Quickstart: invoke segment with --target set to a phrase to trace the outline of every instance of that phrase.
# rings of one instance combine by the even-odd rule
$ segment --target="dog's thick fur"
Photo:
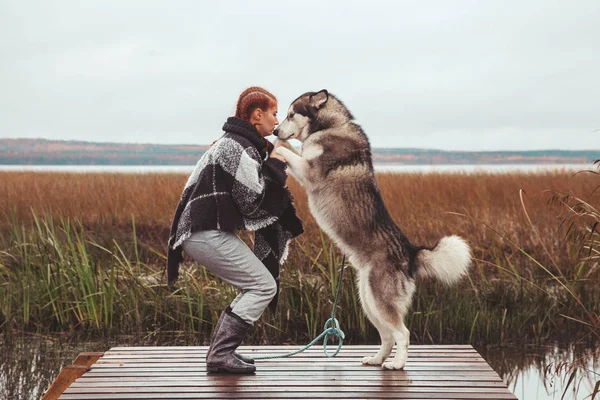
[[[274,132],[278,137],[275,151],[286,159],[289,171],[306,188],[310,209],[321,229],[327,233],[348,257],[357,272],[359,293],[362,305],[369,319],[378,330],[381,338],[381,348],[375,356],[364,358],[363,364],[381,365],[386,369],[401,369],[405,366],[409,341],[409,331],[404,324],[404,317],[408,311],[418,278],[435,277],[447,284],[451,284],[467,273],[471,258],[470,247],[458,236],[443,237],[433,248],[412,245],[389,215],[375,180],[369,141],[360,126],[354,123],[352,114],[336,97],[323,90],[304,94],[292,102],[285,119]],[[302,153],[298,155],[285,141],[295,138],[302,142]],[[386,361],[396,342],[397,348],[394,361]]]

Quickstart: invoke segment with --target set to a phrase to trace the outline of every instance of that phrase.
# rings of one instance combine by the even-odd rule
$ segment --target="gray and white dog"
[[[273,133],[278,137],[275,151],[286,159],[289,171],[305,188],[308,195],[309,207],[319,226],[341,249],[357,272],[360,299],[367,316],[380,333],[381,347],[376,356],[363,358],[363,364],[380,365],[385,369],[401,369],[405,366],[410,334],[404,322],[415,288],[415,281],[420,278],[435,277],[447,284],[453,283],[467,273],[471,260],[471,251],[466,242],[458,236],[443,237],[433,248],[412,245],[389,215],[375,180],[370,145],[367,137],[343,103],[325,90],[303,94],[291,103],[285,119]],[[302,142],[301,155],[297,154],[286,141],[294,138]],[[386,361],[396,343],[397,349],[394,361]]]

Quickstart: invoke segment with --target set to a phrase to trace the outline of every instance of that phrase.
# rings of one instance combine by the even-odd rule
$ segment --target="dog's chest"
[[[332,220],[331,210],[326,206],[326,200],[323,195],[317,194],[309,194],[308,198],[309,202],[309,208],[317,223],[320,227],[322,229],[327,233],[331,235],[332,229],[334,224]]]
[[[344,231],[348,231],[352,228],[345,225],[347,209],[340,195],[333,194],[327,191],[321,191],[317,193],[309,193],[308,198],[309,208],[317,223],[322,230],[340,247],[346,252],[350,250],[344,239]]]

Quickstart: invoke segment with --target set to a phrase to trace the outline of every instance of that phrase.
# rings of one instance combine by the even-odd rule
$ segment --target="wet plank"
[[[375,354],[378,346],[347,346],[334,358],[326,358],[321,349],[316,348],[289,358],[256,361],[257,374],[237,376],[231,375],[207,374],[205,360],[207,346],[165,347],[113,347],[101,357],[58,398],[63,399],[197,399],[201,398],[238,399],[368,399],[515,399],[500,378],[470,345],[434,346],[410,346],[406,368],[401,371],[386,371],[377,366],[362,366],[361,358]],[[241,346],[239,352],[251,356],[279,354],[296,350],[299,346]]]

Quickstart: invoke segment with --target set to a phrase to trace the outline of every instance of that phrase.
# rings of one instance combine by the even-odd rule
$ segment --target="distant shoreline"
[[[75,141],[61,141],[38,139],[0,139],[0,165],[30,165],[34,166],[55,165],[73,166],[78,165],[101,166],[179,166],[194,165],[210,146],[204,145],[171,145],[100,143]],[[427,149],[401,148],[372,148],[373,162],[378,165],[420,165],[424,166],[441,165],[539,165],[588,164],[600,158],[600,150],[583,150],[579,151],[565,150],[505,151],[450,151]]]

